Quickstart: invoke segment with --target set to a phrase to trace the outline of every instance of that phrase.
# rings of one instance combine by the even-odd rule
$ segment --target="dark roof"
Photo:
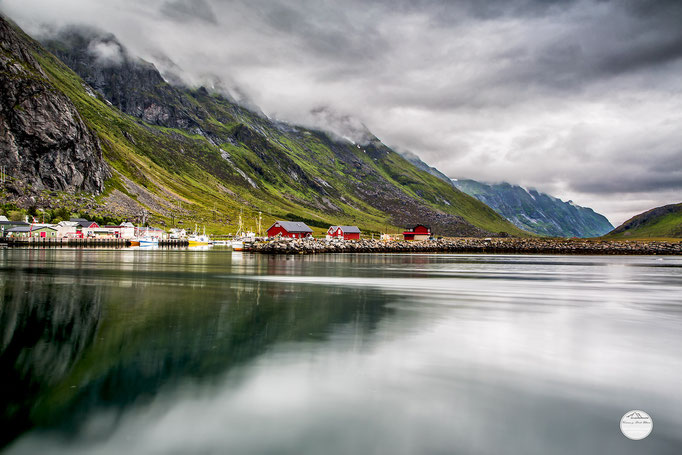
[[[269,230],[277,224],[278,224],[287,231],[291,233],[313,233],[312,229],[302,222],[290,221],[277,221],[267,230]]]
[[[82,218],[72,218],[68,221],[76,222],[78,226],[85,227],[89,227],[93,225],[91,224],[96,224],[96,222],[87,220]]]
[[[337,227],[341,228],[342,232],[347,234],[354,233],[361,233],[360,229],[356,226],[339,226]]]
[[[28,225],[24,226],[20,226],[7,230],[7,232],[27,232],[38,231],[42,229],[50,229],[56,231],[58,230],[55,227],[42,225],[44,226],[33,226]]]
[[[15,226],[26,226],[30,224],[23,221],[0,221],[0,226],[8,226],[6,225]]]
[[[8,232],[28,232],[32,229],[31,228],[30,226],[19,226],[17,227],[12,228],[8,230],[6,231]]]

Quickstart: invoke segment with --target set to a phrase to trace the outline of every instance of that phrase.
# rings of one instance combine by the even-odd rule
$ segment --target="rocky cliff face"
[[[54,87],[34,56],[29,41],[0,16],[0,163],[9,179],[5,188],[19,192],[47,190],[101,192],[104,188],[104,181],[109,175],[108,167],[104,162],[97,137],[86,125],[71,101]]]
[[[199,122],[208,116],[205,110],[179,95],[175,89],[164,80],[154,65],[141,59],[130,56],[125,48],[113,36],[80,27],[63,30],[56,38],[43,42],[44,46],[78,74],[115,107],[148,123],[166,127],[185,129],[193,129],[199,126]]]

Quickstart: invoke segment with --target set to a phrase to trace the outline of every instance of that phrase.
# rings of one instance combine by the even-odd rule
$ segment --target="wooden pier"
[[[129,239],[91,238],[80,239],[74,238],[46,238],[35,237],[31,238],[8,238],[0,239],[0,243],[12,247],[58,248],[63,247],[105,248],[122,248],[131,246],[131,242]],[[185,239],[170,239],[166,240],[159,240],[159,247],[186,247],[190,243]]]

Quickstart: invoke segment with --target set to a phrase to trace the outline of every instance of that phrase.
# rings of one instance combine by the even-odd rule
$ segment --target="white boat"
[[[159,242],[158,238],[148,237],[143,237],[139,239],[138,239],[140,248],[141,247],[158,246]]]
[[[253,232],[245,231],[242,214],[241,211],[239,217],[239,222],[237,230],[235,237],[231,242],[231,246],[233,251],[244,251],[248,247],[255,242],[256,234]],[[260,213],[259,213],[258,225],[260,229]]]

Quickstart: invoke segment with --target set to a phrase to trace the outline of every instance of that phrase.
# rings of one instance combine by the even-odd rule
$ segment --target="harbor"
[[[621,240],[533,237],[470,237],[450,238],[437,236],[428,225],[419,224],[407,228],[400,234],[381,234],[377,239],[373,233],[368,240],[357,226],[331,225],[323,236],[314,237],[314,230],[303,222],[278,220],[265,230],[266,237],[244,229],[241,214],[237,231],[233,236],[228,234],[209,236],[205,230],[200,235],[198,225],[192,233],[177,229],[167,231],[152,227],[137,227],[128,222],[113,226],[100,226],[95,222],[80,218],[73,218],[69,221],[51,225],[25,223],[11,227],[4,231],[6,235],[0,238],[0,245],[12,247],[54,248],[71,247],[94,248],[115,248],[138,247],[142,248],[205,247],[217,246],[230,248],[234,251],[267,254],[379,253],[452,253],[519,254],[593,255],[682,255],[682,242],[674,240]],[[258,233],[262,232],[259,216]]]
[[[48,248],[73,247],[104,248],[117,248],[132,247],[134,242],[132,239],[102,238],[56,238],[34,237],[26,238],[12,238],[0,239],[0,245],[5,245],[9,247],[25,247]],[[157,242],[158,247],[185,247],[190,245],[188,239],[162,239]]]

